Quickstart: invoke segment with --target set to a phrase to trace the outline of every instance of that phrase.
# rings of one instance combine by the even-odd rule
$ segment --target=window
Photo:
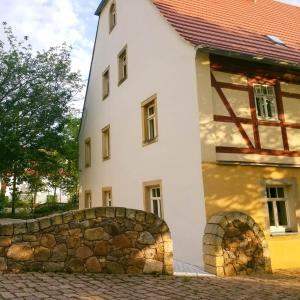
[[[113,206],[112,197],[112,190],[109,186],[109,188],[103,188],[102,193],[102,198],[103,206],[106,207],[111,207]]]
[[[148,144],[157,141],[158,134],[157,125],[157,109],[156,96],[153,96],[141,104],[142,106],[143,128],[143,140],[144,144]]]
[[[109,28],[110,32],[113,30],[116,25],[116,4],[114,3],[110,6],[109,17]]]
[[[270,227],[271,231],[284,232],[289,231],[289,227],[288,204],[288,200],[286,187],[282,186],[270,186],[266,188],[267,199],[267,203],[269,218]]]
[[[127,79],[128,74],[128,70],[127,53],[127,47],[125,47],[120,53],[118,57],[119,75],[119,85],[124,81]]]
[[[278,120],[278,116],[276,106],[276,97],[275,90],[274,86],[270,85],[262,84],[254,84],[253,86],[254,90],[254,94],[256,106],[257,117],[261,119],[272,120]]]
[[[103,100],[107,98],[109,95],[110,89],[109,76],[110,72],[109,74],[109,69],[108,67],[104,73],[103,72],[102,79],[102,98]]]
[[[145,210],[154,214],[161,218],[163,217],[162,192],[161,194],[161,182],[159,181],[154,181],[150,182],[144,183],[144,200]]]
[[[102,154],[103,160],[106,160],[110,159],[110,127],[109,125],[102,129]]]
[[[87,168],[91,166],[91,139],[89,138],[85,140],[85,167]]]
[[[162,216],[161,211],[161,197],[160,188],[159,186],[157,187],[153,187],[149,189],[150,196],[149,194],[150,199],[151,211],[153,213],[159,217],[161,217]]]
[[[91,192],[89,191],[85,191],[85,199],[84,199],[85,201],[84,206],[85,204],[85,208],[91,208],[92,206],[92,199]]]

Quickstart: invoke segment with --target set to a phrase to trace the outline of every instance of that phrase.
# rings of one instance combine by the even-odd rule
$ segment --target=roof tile
[[[300,65],[300,7],[289,5],[273,0],[166,0],[152,0],[155,5],[181,36],[194,45],[208,47],[255,56],[261,56],[270,59],[278,60]],[[287,46],[277,45],[270,40],[267,35],[278,36]]]

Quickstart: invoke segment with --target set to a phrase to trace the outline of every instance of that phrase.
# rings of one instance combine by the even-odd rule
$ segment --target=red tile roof
[[[300,65],[300,7],[293,6],[272,0],[165,0],[153,0],[153,2],[165,17],[182,37],[196,46],[200,45],[205,47],[212,48],[254,56],[261,56],[269,59],[283,61],[295,64]],[[277,45],[268,39],[266,35],[273,35],[278,37],[285,43],[286,47]]]

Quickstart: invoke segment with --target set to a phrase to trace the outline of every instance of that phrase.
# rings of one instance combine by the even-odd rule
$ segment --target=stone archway
[[[243,275],[255,273],[271,273],[271,262],[266,239],[263,232],[258,224],[250,217],[245,214],[237,212],[228,212],[226,213],[219,213],[211,218],[205,228],[204,241],[204,258],[205,270],[218,276],[230,276]]]

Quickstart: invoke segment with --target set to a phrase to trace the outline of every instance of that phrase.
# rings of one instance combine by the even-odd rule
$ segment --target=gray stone
[[[95,219],[96,215],[95,214],[95,209],[93,208],[89,209],[86,209],[85,212],[85,218],[88,219]]]
[[[113,207],[106,207],[106,217],[111,218],[115,218],[115,208]]]
[[[89,241],[102,240],[107,240],[109,239],[109,235],[105,232],[103,228],[99,227],[100,228],[86,229],[84,234],[84,238]]]
[[[71,211],[67,212],[66,212],[62,214],[63,222],[64,224],[68,224],[69,222],[73,220],[74,216],[73,217],[73,212]]]
[[[45,261],[49,261],[48,260],[50,256],[50,250],[48,248],[42,247],[37,247],[34,251],[34,257],[35,261],[41,262]]]
[[[7,266],[6,259],[2,257],[0,257],[0,271],[4,271],[7,270]]]
[[[60,272],[64,271],[64,263],[62,262],[45,262],[44,265],[44,270],[47,272]]]
[[[163,268],[163,263],[159,261],[156,260],[148,259],[145,264],[143,271],[146,274],[162,274]]]
[[[84,272],[85,269],[82,260],[75,258],[74,258],[70,260],[67,266],[67,269],[69,272],[80,273]]]
[[[39,221],[40,229],[45,229],[51,227],[51,222],[49,217],[42,217],[44,218],[40,218]]]
[[[27,220],[27,227],[28,233],[34,233],[38,232],[40,228],[39,229],[39,224],[37,220]]]
[[[52,257],[51,256],[51,261],[58,262],[63,262],[67,258],[68,252],[67,248],[65,244],[59,244],[61,245],[57,245],[53,250]]]
[[[115,262],[106,262],[106,268],[108,273],[113,274],[124,274],[124,270],[122,266],[119,264]]]
[[[19,222],[14,224],[14,233],[15,235],[22,234],[23,234],[27,232],[26,221],[22,222]]]
[[[146,231],[141,233],[140,234],[140,235],[138,239],[137,238],[138,243],[146,245],[150,245],[155,243],[155,240],[152,234]]]
[[[0,225],[0,235],[3,236],[9,236],[13,235],[13,224],[6,224],[4,225]]]

